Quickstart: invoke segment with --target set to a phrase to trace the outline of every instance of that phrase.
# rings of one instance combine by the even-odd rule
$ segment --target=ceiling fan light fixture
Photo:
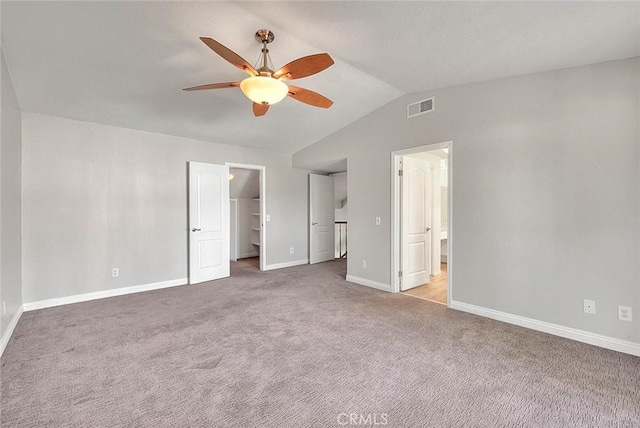
[[[183,89],[187,91],[193,91],[239,87],[247,98],[253,102],[252,110],[255,117],[264,116],[269,109],[270,105],[278,103],[288,96],[295,100],[315,107],[328,108],[334,103],[330,100],[318,93],[302,88],[291,86],[284,82],[314,75],[334,64],[333,59],[326,53],[305,56],[292,61],[275,71],[270,59],[268,45],[276,38],[270,30],[262,29],[256,33],[255,38],[262,46],[261,54],[255,68],[239,55],[215,40],[207,37],[200,37],[201,41],[221,57],[237,68],[251,75],[240,82],[225,82],[195,86]]]
[[[282,81],[268,76],[251,76],[241,81],[240,87],[245,96],[255,103],[260,104],[265,104],[270,105],[275,104],[283,100],[287,95],[289,91],[288,85]]]

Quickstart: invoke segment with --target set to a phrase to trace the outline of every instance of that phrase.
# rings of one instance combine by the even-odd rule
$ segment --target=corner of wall
[[[0,356],[4,350],[22,313],[22,206],[22,114],[3,52],[0,47],[0,190],[0,333]]]

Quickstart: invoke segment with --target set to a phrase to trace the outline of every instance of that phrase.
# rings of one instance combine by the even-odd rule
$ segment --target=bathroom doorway
[[[447,305],[451,294],[449,241],[450,237],[450,165],[451,143],[440,143],[391,153],[394,171],[393,202],[393,271],[398,273],[393,282],[393,291]]]

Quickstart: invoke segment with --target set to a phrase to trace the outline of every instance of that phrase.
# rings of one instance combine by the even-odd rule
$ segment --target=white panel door
[[[335,234],[334,229],[335,219],[334,196],[334,184],[333,177],[313,174],[310,174],[310,212],[310,264],[333,260],[335,257]]]
[[[402,251],[401,255],[402,265],[402,272],[401,291],[428,283],[431,270],[431,232],[432,190],[431,169],[428,161],[403,156],[402,197],[401,215],[402,219]]]
[[[229,166],[194,162],[189,162],[189,283],[193,284],[230,276],[230,219],[229,196]]]

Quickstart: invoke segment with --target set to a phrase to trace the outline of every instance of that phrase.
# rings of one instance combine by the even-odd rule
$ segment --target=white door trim
[[[234,227],[230,227],[230,242],[231,246],[230,257],[231,261],[238,261],[238,246],[239,242],[238,229],[238,200],[234,198],[230,198],[230,223],[233,222]]]
[[[267,227],[266,214],[266,166],[226,162],[224,163],[231,168],[254,170],[259,171],[260,205],[260,222],[261,226],[260,235],[259,258],[260,270],[262,271],[266,270],[267,240],[267,236],[266,231]]]
[[[400,291],[399,272],[401,264],[400,257],[400,199],[401,195],[400,188],[399,172],[400,168],[400,159],[402,156],[441,149],[448,148],[448,199],[447,203],[448,215],[447,258],[447,306],[451,308],[453,284],[453,264],[452,249],[453,223],[452,206],[453,182],[452,178],[453,170],[453,145],[451,140],[446,142],[436,143],[391,152],[392,187],[391,192],[392,195],[391,226],[391,292],[396,293]]]

